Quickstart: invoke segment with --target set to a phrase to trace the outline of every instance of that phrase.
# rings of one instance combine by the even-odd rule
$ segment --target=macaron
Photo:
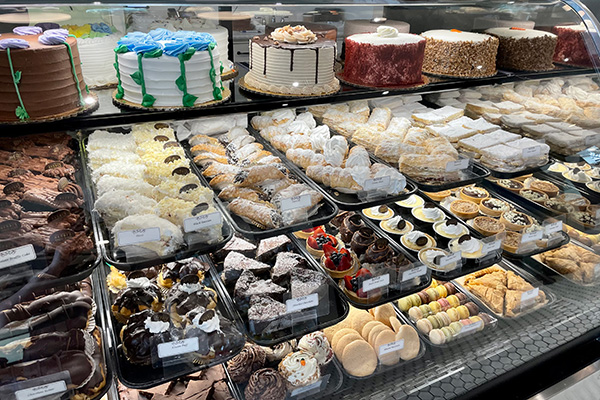
[[[443,298],[447,296],[448,294],[446,287],[444,285],[440,285],[435,288],[438,293],[440,298]]]
[[[474,316],[478,314],[479,312],[479,308],[475,303],[471,302],[468,302],[463,306],[467,307],[470,316]]]
[[[459,300],[460,304],[463,304],[468,301],[466,294],[462,293],[456,293],[455,295]]]
[[[410,308],[408,312],[409,318],[414,322],[415,322],[423,318],[423,313],[420,309],[419,307],[414,306]]]
[[[458,313],[455,308],[451,308],[447,310],[446,309],[446,314],[448,315],[452,322],[455,322],[460,320],[460,317]]]
[[[416,326],[418,330],[424,334],[429,334],[429,333],[433,328],[433,327],[430,321],[426,318],[417,321]]]
[[[420,309],[423,315],[423,316],[427,316],[431,314],[432,314],[432,310],[430,306],[426,304],[422,304],[424,305],[419,306]]]
[[[452,322],[449,327],[449,328],[453,330],[454,334],[457,335],[461,332],[463,325],[459,322]]]
[[[436,319],[434,315],[431,315],[427,317],[427,321],[428,319],[431,324],[433,329],[438,329],[441,327],[439,322],[438,319]]]
[[[476,323],[480,321],[481,321],[481,325],[480,328],[477,329],[477,331],[480,331],[484,329],[485,325],[483,322],[482,318],[476,315],[477,316],[473,316],[469,317],[469,319],[472,323]]]
[[[481,313],[477,315],[483,320],[485,326],[486,326],[493,323],[493,319],[492,318],[489,314],[485,313]]]
[[[430,301],[429,297],[427,293],[423,291],[417,293],[421,301],[421,304],[428,304]]]
[[[469,310],[466,306],[462,305],[460,307],[459,305],[456,309],[459,314],[460,319],[465,319],[469,317],[470,316],[469,311]]]
[[[440,328],[445,326],[444,321],[440,315],[436,314],[434,316],[436,319],[438,323]]]
[[[446,337],[444,333],[439,329],[434,329],[429,332],[429,338],[432,343],[436,345],[440,345],[445,343],[446,341]]]
[[[440,305],[442,308],[442,310],[446,310],[450,308],[451,307],[449,301],[445,298],[441,298],[436,301],[440,304]]]
[[[430,301],[434,301],[438,299],[439,297],[439,295],[436,289],[432,288],[430,288],[426,290],[426,292],[428,295],[430,299]]]
[[[442,319],[444,327],[445,326],[449,326],[452,321],[446,312],[443,311],[435,315]]]
[[[446,298],[446,299],[449,303],[451,307],[458,307],[460,304],[460,302],[457,296],[455,295],[451,295]]]
[[[446,289],[448,294],[451,295],[456,293],[457,292],[456,288],[453,283],[449,282],[444,283],[444,285]]]
[[[413,306],[418,306],[422,304],[420,297],[416,294],[412,294],[410,297]]]
[[[428,304],[431,309],[432,313],[435,314],[441,311],[442,309],[440,304],[436,301],[433,301]]]
[[[444,327],[440,329],[445,336],[446,337],[446,341],[450,341],[453,338],[454,334],[452,330],[448,327]]]
[[[409,297],[403,297],[405,298],[400,298],[398,301],[398,306],[401,311],[405,312],[409,310],[412,305],[411,301]]]

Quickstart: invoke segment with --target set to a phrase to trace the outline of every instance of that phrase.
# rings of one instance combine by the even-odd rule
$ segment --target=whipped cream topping
[[[137,289],[144,289],[153,286],[153,283],[146,277],[138,277],[140,278],[136,278],[127,280],[127,286],[128,288]]]
[[[342,136],[335,136],[330,138],[324,146],[323,153],[326,161],[331,165],[337,167],[341,166],[348,151],[348,144],[346,139]]]
[[[357,166],[350,168],[346,168],[350,173],[352,177],[355,181],[357,183],[363,188],[366,180],[371,178],[371,171],[369,167],[367,166]]]
[[[296,116],[296,121],[301,121],[307,124],[311,130],[316,128],[317,125],[313,115],[309,112],[305,112]]]
[[[568,179],[579,182],[588,182],[592,180],[584,171],[578,170],[578,171],[574,169],[566,172],[565,175]]]
[[[333,357],[333,352],[331,347],[327,339],[323,333],[319,331],[317,331],[306,335],[301,338],[298,344],[299,349],[311,354],[314,356],[319,364],[322,365],[329,363]]]
[[[581,24],[575,25],[560,25],[555,27],[555,28],[560,29],[568,29],[578,31],[587,31],[587,27],[582,23]]]
[[[419,231],[412,231],[410,232],[404,236],[408,242],[412,243],[416,243],[417,240],[422,237],[427,237],[425,234]]]
[[[203,285],[199,283],[193,283],[195,284],[190,283],[186,283],[184,284],[180,284],[178,288],[178,290],[179,290],[185,293],[190,294],[195,293],[199,291],[203,288]]]
[[[548,36],[549,37],[556,37],[553,33],[538,30],[521,28],[503,27],[496,27],[485,30],[485,32],[496,36],[507,38],[521,39],[528,38],[526,39],[532,38]]]
[[[329,128],[327,125],[321,125],[311,130],[310,135],[310,140],[312,147],[314,151],[323,151],[325,145],[329,140],[331,136]]]
[[[438,225],[438,229],[443,233],[447,234],[448,235],[455,236],[460,234],[464,231],[464,227],[461,225],[457,223],[458,224],[448,225],[447,222],[449,221],[444,221]]]
[[[348,37],[348,39],[358,43],[362,43],[374,45],[380,45],[393,44],[395,45],[417,43],[421,42],[425,39],[417,35],[405,33],[399,33],[396,28],[389,26],[379,26],[376,33],[367,33],[355,34]]]
[[[421,36],[428,38],[450,42],[464,42],[468,41],[473,42],[483,42],[492,38],[490,35],[469,32],[465,32],[452,29],[454,30],[431,30],[421,33]]]
[[[169,330],[170,326],[169,322],[157,321],[153,321],[152,322],[151,317],[147,317],[145,321],[144,322],[145,329],[149,331],[151,333],[156,334],[165,332]]]
[[[388,208],[385,209],[385,212],[380,212],[380,210],[379,210],[381,206],[376,206],[369,208],[369,212],[375,217],[384,217],[390,214],[390,209]]]
[[[199,319],[203,316],[201,314],[197,314],[194,318],[192,322],[196,326],[204,332],[211,333],[216,331],[220,331],[220,321],[216,314],[212,318],[207,321],[201,323]]]
[[[398,227],[398,223],[404,219],[399,215],[387,220],[386,225],[389,229],[395,230],[399,230]]]
[[[427,219],[432,220],[436,220],[442,217],[443,217],[443,213],[440,209],[436,208],[431,208],[423,207],[422,210],[423,214]]]
[[[368,152],[362,146],[358,146],[353,148],[345,162],[345,166],[348,168],[357,167],[370,167],[371,164]]]
[[[470,238],[469,240],[466,240],[461,243],[459,243],[459,248],[462,252],[469,253],[473,253],[479,250],[480,246],[480,244],[478,240],[474,238]]]
[[[291,122],[288,127],[288,129],[290,134],[299,135],[307,135],[310,133],[311,129],[308,124],[304,121],[300,120],[296,120],[296,121]]]
[[[389,167],[385,168],[381,168],[374,174],[372,178],[377,178],[386,176],[390,176],[390,185],[384,189],[387,193],[393,195],[398,194],[404,190],[406,186],[406,178],[396,169]]]
[[[548,169],[548,170],[554,172],[563,172],[567,170],[567,168],[564,164],[557,162],[552,163]]]
[[[413,194],[408,198],[400,202],[401,203],[406,206],[414,206],[420,203],[422,199],[418,196]]]
[[[293,27],[289,25],[279,28],[275,29],[270,35],[273,40],[280,41],[287,43],[298,44],[308,44],[313,43],[317,41],[317,36],[313,32],[302,25],[297,25]]]
[[[428,250],[424,251],[423,257],[427,263],[431,264],[435,264],[434,261],[437,256],[444,256],[446,255],[443,251],[435,249],[430,249],[432,250]]]

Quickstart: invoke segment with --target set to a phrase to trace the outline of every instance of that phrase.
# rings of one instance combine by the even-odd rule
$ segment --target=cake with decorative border
[[[374,87],[385,87],[420,84],[424,82],[422,74],[422,69],[426,40],[418,35],[403,33],[399,33],[396,28],[385,26],[380,26],[375,33],[356,34],[345,38],[345,45],[346,53],[344,71],[344,79],[350,83]]]
[[[137,32],[129,33],[118,42],[118,47],[114,49],[118,84],[114,96],[117,101],[124,101],[126,105],[130,104],[147,108],[151,107],[184,108],[204,105],[223,100],[225,91],[222,85],[219,70],[219,54],[214,37],[210,34],[188,31],[173,32],[160,28],[147,33]]]
[[[496,27],[485,30],[485,32],[499,39],[499,44],[497,58],[497,68],[521,71],[546,71],[554,69],[553,58],[557,42],[557,36],[549,32],[538,30],[513,27]]]
[[[584,35],[587,34],[587,28],[582,24],[577,25],[568,25],[556,26],[552,28],[552,32],[557,36],[557,44],[553,58],[554,62],[564,64],[587,67],[592,67],[593,64],[584,41]]]
[[[488,77],[496,74],[496,57],[499,43],[498,39],[490,35],[468,32],[454,29],[450,30],[430,30],[420,34],[427,40],[423,65],[423,72],[434,75],[457,77],[475,78]]]
[[[334,64],[336,52],[336,42],[318,36],[303,26],[288,26],[275,29],[269,36],[256,36],[250,40],[250,55],[249,72],[243,77],[243,84],[250,90],[261,92],[268,94],[300,96],[321,95],[337,92],[339,88],[339,83],[334,74]]]
[[[3,33],[0,37],[0,122],[30,122],[71,116],[85,110],[88,93],[81,69],[81,62],[76,39],[63,29],[51,29],[43,31],[41,27],[33,26],[16,27],[12,33]]]

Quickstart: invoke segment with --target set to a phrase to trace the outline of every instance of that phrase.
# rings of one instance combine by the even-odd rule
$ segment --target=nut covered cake
[[[299,25],[294,27],[288,25],[274,30],[269,36],[256,36],[250,40],[250,54],[249,71],[244,78],[244,82],[250,89],[282,95],[298,95],[302,96],[327,94],[339,90],[339,82],[334,75],[334,63],[336,51],[336,42],[320,37],[304,27]]]
[[[490,35],[467,32],[453,29],[451,30],[429,30],[420,35],[427,39],[423,67],[423,72],[435,75],[475,78],[492,76],[496,74],[496,58],[499,40]]]
[[[385,26],[379,26],[376,33],[355,34],[345,39],[346,58],[345,56],[344,78],[351,83],[367,86],[373,86],[377,87],[418,84],[423,82],[422,69],[426,40],[418,35],[401,33],[396,28]]]
[[[552,70],[554,67],[552,61],[557,41],[557,37],[553,33],[538,30],[512,27],[497,27],[486,30],[487,33],[498,38],[500,42],[499,45],[497,59],[497,68],[522,71],[541,71]]]
[[[579,66],[589,67],[593,66],[591,59],[584,41],[584,35],[587,34],[587,28],[583,25],[568,25],[566,26],[556,26],[552,28],[552,32],[557,36],[557,44],[553,58],[554,62]]]

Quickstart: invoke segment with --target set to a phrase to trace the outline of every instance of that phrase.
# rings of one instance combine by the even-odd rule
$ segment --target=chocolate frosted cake
[[[339,88],[339,83],[334,74],[334,61],[336,53],[336,42],[318,36],[303,26],[287,26],[276,29],[268,36],[256,36],[250,40],[250,70],[244,78],[245,84],[252,89],[260,91],[286,95],[321,95],[336,92]]]
[[[431,30],[420,34],[427,40],[423,65],[423,72],[435,75],[476,78],[496,75],[496,57],[499,43],[498,39],[490,35],[467,32],[453,29],[451,30]]]
[[[497,68],[524,71],[541,71],[552,70],[554,67],[552,61],[556,46],[557,38],[554,34],[547,32],[538,30],[512,27],[498,27],[487,29],[485,32],[499,38],[499,45],[497,57]]]

